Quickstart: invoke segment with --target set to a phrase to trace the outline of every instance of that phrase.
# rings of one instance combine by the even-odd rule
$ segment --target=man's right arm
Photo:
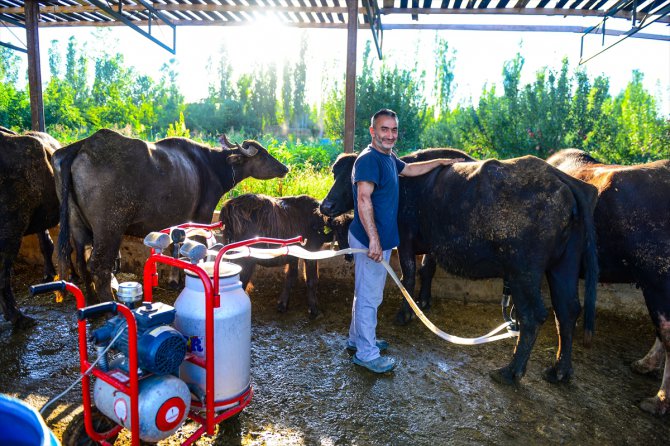
[[[374,210],[371,197],[375,187],[374,183],[365,181],[357,181],[358,209],[359,217],[369,239],[368,253],[368,257],[377,262],[382,261],[382,251],[374,217]]]

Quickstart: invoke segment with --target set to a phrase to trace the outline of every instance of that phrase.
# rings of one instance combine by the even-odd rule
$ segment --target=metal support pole
[[[45,128],[44,112],[42,92],[40,59],[38,26],[39,16],[39,4],[37,0],[26,0],[24,4],[27,41],[28,59],[28,71],[32,126],[33,130],[44,132]]]
[[[358,12],[358,0],[347,0],[347,14],[348,12],[347,27],[348,31],[347,38],[347,54],[346,77],[345,114],[344,145],[344,149],[345,153],[352,153],[354,144],[355,126],[356,94],[356,70],[357,48]]]

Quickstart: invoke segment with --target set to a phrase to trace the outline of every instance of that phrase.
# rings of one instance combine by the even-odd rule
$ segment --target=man
[[[367,254],[355,254],[355,294],[347,349],[355,353],[352,359],[353,363],[377,373],[385,373],[396,367],[394,358],[380,356],[380,352],[389,348],[386,341],[376,339],[377,311],[382,301],[387,272],[381,263],[382,259],[388,262],[393,248],[399,244],[397,221],[399,194],[399,175],[410,177],[424,174],[439,166],[446,166],[462,160],[440,159],[407,164],[397,158],[393,151],[398,135],[398,118],[396,113],[389,109],[380,109],[371,119],[370,133],[371,143],[356,159],[352,173],[354,201],[354,217],[349,232],[350,248],[368,249]]]

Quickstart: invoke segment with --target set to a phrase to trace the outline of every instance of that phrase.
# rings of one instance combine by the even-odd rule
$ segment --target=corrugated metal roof
[[[157,14],[175,26],[240,26],[271,18],[287,26],[310,28],[345,28],[347,24],[347,0],[94,0],[59,0],[55,1],[40,1],[40,26],[106,26],[123,25],[123,22],[97,5],[102,4],[138,26],[145,26],[160,19]],[[425,0],[371,0],[372,6],[377,6],[382,29],[415,28],[427,28],[438,29],[442,27],[434,19],[441,16],[466,14],[470,15],[533,16],[585,16],[622,18],[632,20],[635,11],[635,21],[649,20],[660,14],[667,14],[670,7],[670,0],[443,0],[439,1]],[[12,24],[25,23],[24,1],[12,0],[0,0],[0,20]],[[367,12],[368,0],[360,0],[358,10],[359,27],[370,27]],[[660,23],[669,23],[666,17],[659,20]],[[385,19],[393,17],[392,23],[386,24]],[[504,28],[506,20],[502,19],[499,27]],[[528,31],[540,30],[526,25]]]

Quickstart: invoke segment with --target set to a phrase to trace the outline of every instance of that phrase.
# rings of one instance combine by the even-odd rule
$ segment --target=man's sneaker
[[[352,359],[352,362],[357,365],[364,367],[369,370],[375,373],[379,373],[379,374],[388,372],[394,369],[396,363],[394,359],[390,357],[386,356],[381,356],[375,359],[368,361],[360,361],[355,354]]]
[[[376,345],[380,352],[382,352],[388,349],[389,345],[388,341],[382,340],[376,340]],[[357,351],[357,347],[353,344],[348,341],[347,342],[346,348],[349,352],[354,353]]]

